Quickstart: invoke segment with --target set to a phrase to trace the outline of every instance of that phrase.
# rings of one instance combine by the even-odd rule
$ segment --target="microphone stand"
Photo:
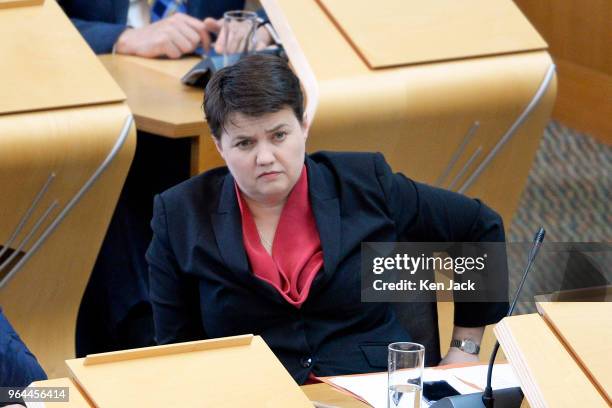
[[[485,389],[483,393],[476,393],[452,396],[441,399],[430,406],[430,408],[472,408],[477,407],[493,408],[495,401],[491,384],[494,363],[500,344],[496,342],[490,358],[487,373],[487,381]],[[527,264],[511,305],[509,308],[506,316],[510,316],[513,312],[526,279],[529,272],[539,251],[545,235],[545,230],[541,226],[535,235],[532,247],[529,254]],[[519,387],[514,387],[497,390],[495,393],[498,398],[502,408],[512,407],[513,408],[519,407],[523,398],[523,395]]]
[[[511,316],[513,312],[525,282],[527,276],[534,262],[536,256],[540,248],[545,236],[545,230],[541,226],[535,235],[532,247],[529,254],[528,262],[519,285],[516,292],[512,303],[508,311],[506,316]],[[487,376],[487,381],[485,389],[482,396],[482,401],[485,407],[486,408],[494,408],[494,404],[495,400],[493,394],[493,390],[491,385],[492,381],[492,373],[495,359],[500,345],[498,340],[496,343],[491,354],[488,367]]]

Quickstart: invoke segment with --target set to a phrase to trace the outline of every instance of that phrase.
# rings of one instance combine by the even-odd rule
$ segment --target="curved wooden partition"
[[[507,229],[516,210],[545,127],[549,119],[556,95],[555,67],[547,50],[547,45],[511,0],[443,0],[432,2],[413,0],[383,0],[373,3],[367,0],[261,0],[304,87],[307,99],[306,115],[311,124],[307,150],[379,151],[383,153],[393,169],[417,180],[480,198],[502,215]],[[438,303],[441,350],[450,342],[453,313],[452,304]],[[486,359],[495,343],[491,331],[487,329],[481,349],[481,358]]]
[[[74,358],[76,317],[82,296],[132,159],[135,147],[135,128],[123,94],[101,65],[55,2],[46,0],[43,5],[0,9],[0,27],[12,26],[17,32],[0,44],[0,55],[15,53],[15,58],[0,66],[0,77],[13,98],[4,99],[0,106],[0,293],[0,306],[23,340],[38,359],[50,378],[67,374],[64,359]],[[24,37],[33,42],[40,37],[43,47],[31,47],[39,59],[29,60],[24,55],[30,51],[22,42]],[[44,25],[15,24],[21,13],[34,20],[46,20]],[[49,37],[66,39],[54,45],[48,42]],[[77,77],[72,75],[75,65],[81,69]],[[34,65],[38,71],[37,77],[30,75]]]
[[[312,123],[308,144],[309,151],[326,150],[381,151],[393,168],[419,181],[434,184],[480,198],[501,213],[508,226],[515,211],[544,128],[549,118],[556,94],[556,81],[554,65],[546,50],[546,44],[510,0],[424,3],[412,0],[384,0],[373,5],[364,0],[348,1],[262,0],[268,15],[279,33],[291,62],[302,81],[307,95],[307,114]]]

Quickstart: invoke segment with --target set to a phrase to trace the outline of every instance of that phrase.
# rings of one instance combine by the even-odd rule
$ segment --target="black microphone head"
[[[534,261],[533,260],[538,252],[543,241],[545,236],[545,230],[541,225],[534,237],[533,244],[528,257],[528,262]]]
[[[534,237],[534,243],[540,244],[543,242],[546,232],[542,225],[540,227]]]

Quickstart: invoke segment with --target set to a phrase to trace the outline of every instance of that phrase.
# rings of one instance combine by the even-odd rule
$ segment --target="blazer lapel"
[[[233,177],[229,173],[225,178],[222,185],[218,208],[211,216],[214,233],[221,256],[228,268],[240,278],[244,279],[251,275],[243,242],[240,212],[236,196]]]
[[[333,180],[324,178],[326,177],[317,166],[317,164],[307,157],[306,160],[309,182],[309,190],[312,210],[315,218],[320,237],[324,261],[324,270],[322,278],[314,281],[327,281],[333,274],[339,262],[341,243],[341,226],[339,202],[333,183]]]
[[[289,305],[272,285],[256,277],[253,273],[250,267],[244,245],[240,210],[236,195],[233,177],[229,173],[225,178],[222,184],[218,208],[215,212],[211,213],[212,224],[218,248],[226,266],[237,278],[241,282],[250,287],[254,290],[260,292],[265,299],[269,299],[281,304]]]

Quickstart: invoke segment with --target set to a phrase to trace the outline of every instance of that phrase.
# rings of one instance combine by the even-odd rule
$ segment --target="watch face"
[[[472,354],[476,354],[476,344],[473,342],[469,340],[464,340],[463,343],[462,347],[465,352]]]

